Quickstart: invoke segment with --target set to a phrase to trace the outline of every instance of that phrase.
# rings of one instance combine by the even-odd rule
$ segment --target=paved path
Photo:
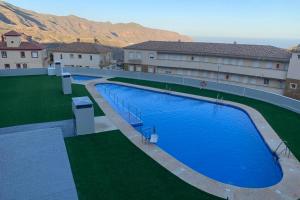
[[[95,117],[95,132],[97,133],[104,132],[108,131],[117,130],[117,127],[112,123],[110,119],[105,116],[101,116],[99,117]]]
[[[14,126],[10,127],[0,128],[0,135],[5,134],[16,133],[14,132],[28,131],[40,129],[51,128],[60,128],[62,131],[64,137],[70,137],[75,136],[74,123],[73,119],[69,119],[71,120],[65,120],[52,122],[38,123],[22,125]],[[95,120],[95,132],[97,133],[109,131],[117,129],[115,125],[105,116],[99,116],[94,118]]]
[[[70,137],[75,135],[74,128],[74,124],[73,119],[71,119],[69,120],[56,121],[52,122],[38,123],[22,125],[0,128],[0,135],[5,134],[18,132],[25,131],[35,130],[39,129],[52,128],[60,128],[62,131],[64,137]]]
[[[64,141],[61,130],[58,128],[50,128],[10,134],[0,135],[0,200],[7,200],[20,199],[25,200],[77,200],[78,198]]]

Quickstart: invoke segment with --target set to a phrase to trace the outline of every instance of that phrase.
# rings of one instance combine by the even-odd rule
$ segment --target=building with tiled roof
[[[279,48],[271,46],[263,45],[256,45],[240,44],[232,43],[234,44],[224,43],[215,43],[193,42],[169,42],[153,41],[149,41],[143,43],[132,45],[125,48],[126,49],[152,50],[162,53],[171,53],[184,54],[206,56],[224,57],[233,58],[240,58],[260,60],[273,61],[289,61],[291,54],[286,50]]]
[[[295,97],[294,93],[300,86],[300,82],[294,81],[300,78],[300,52],[298,48],[291,51],[285,49],[264,45],[254,45],[231,43],[214,43],[192,42],[186,42],[148,41],[142,43],[131,45],[124,48],[124,57],[125,69],[131,71],[138,71],[161,74],[167,74],[184,77],[192,77],[201,81],[207,81],[218,82],[248,87],[286,95]],[[300,98],[300,91],[296,98]],[[294,77],[290,80],[288,77]],[[292,92],[286,93],[287,90]]]
[[[12,30],[13,31],[10,31],[4,34],[4,36],[21,36],[21,34],[17,32]]]
[[[0,60],[0,69],[5,69],[28,68],[38,68],[43,67],[47,64],[45,62],[46,52],[44,46],[32,41],[22,41],[21,34],[15,31],[10,31],[2,35],[0,43],[0,53],[1,51]]]
[[[47,47],[51,60],[50,62],[58,61],[62,63],[62,65],[66,66],[89,67],[101,67],[106,66],[110,64],[112,59],[111,49],[99,44],[95,43],[89,43],[77,41],[72,43],[63,43],[47,44]]]

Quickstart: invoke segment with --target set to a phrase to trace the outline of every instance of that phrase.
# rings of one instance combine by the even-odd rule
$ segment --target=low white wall
[[[0,76],[20,76],[37,75],[42,75],[47,74],[47,68],[28,68],[26,69],[1,69],[0,72]]]
[[[159,82],[172,83],[201,88],[201,80],[197,79],[175,76],[158,74],[138,72],[134,72],[117,70],[108,70],[95,68],[91,68],[65,67],[63,71],[73,74],[92,75],[90,76],[120,77],[137,79],[155,81]],[[299,113],[300,113],[300,101],[287,97],[273,93],[269,93],[264,91],[242,87],[240,86],[232,85],[221,83],[206,81],[207,84],[206,89],[214,90],[251,98],[264,101],[293,111]],[[47,74],[47,68],[37,68],[35,69],[20,69],[0,70],[0,76],[17,76],[34,75],[38,75]]]
[[[138,72],[125,71],[115,70],[104,70],[92,68],[82,68],[66,67],[65,71],[75,74],[93,75],[109,77],[120,77],[138,79],[154,81],[162,82],[179,84],[184,85],[201,88],[201,80],[197,79],[175,76],[158,74]],[[300,101],[287,97],[273,93],[269,93],[264,91],[232,85],[221,83],[206,81],[207,84],[206,89],[224,92],[247,97],[255,99],[264,101],[290,110],[295,112],[300,113]]]

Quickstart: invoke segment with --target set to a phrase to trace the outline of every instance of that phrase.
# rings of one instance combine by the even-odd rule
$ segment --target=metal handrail
[[[288,158],[289,158],[291,153],[287,145],[289,143],[286,141],[281,141],[277,147],[273,152],[275,154],[279,157],[280,157],[280,156],[284,151],[284,155],[286,155],[288,152]],[[277,152],[282,145],[285,145],[284,149],[282,150],[278,153]]]
[[[128,103],[124,103],[126,102],[117,96],[115,93],[110,90],[106,88],[104,90],[113,101],[113,103],[117,106],[121,106],[121,109],[125,111],[125,113],[128,113],[128,118],[129,122],[131,121],[132,117],[138,120],[138,121],[142,121],[142,113],[137,107],[133,106]]]
[[[151,135],[156,134],[156,130],[155,126],[151,127],[147,127],[141,130],[142,141],[145,143],[149,143],[151,138]],[[146,130],[147,131],[150,130],[151,132],[150,134],[146,134]]]
[[[217,93],[216,103],[218,104],[222,104],[224,99],[224,97],[218,94]]]

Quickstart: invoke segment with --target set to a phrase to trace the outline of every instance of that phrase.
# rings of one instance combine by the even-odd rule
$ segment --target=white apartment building
[[[124,48],[124,57],[125,69],[129,71],[139,71],[151,73],[167,74],[197,78],[196,79],[237,85],[264,90],[280,94],[284,94],[286,90],[293,91],[285,95],[290,96],[297,98],[294,93],[296,93],[300,86],[300,67],[299,63],[300,59],[300,53],[297,51],[290,52],[286,50],[272,46],[258,45],[233,44],[213,43],[183,42],[173,42],[149,41],[143,43],[132,45]],[[293,72],[293,79],[288,77]],[[295,63],[292,67],[290,64]]]
[[[68,43],[54,44],[55,45],[48,44],[48,52],[50,59],[50,63],[58,61],[64,66],[69,67],[103,67],[111,64],[112,58],[112,54],[110,49],[101,45],[95,43],[76,42],[72,43]]]
[[[0,60],[0,69],[5,69],[28,68],[37,68],[44,67],[45,65],[46,51],[44,47],[36,42],[22,41],[21,34],[15,31],[10,31],[2,35],[0,46],[0,53],[1,51]]]

